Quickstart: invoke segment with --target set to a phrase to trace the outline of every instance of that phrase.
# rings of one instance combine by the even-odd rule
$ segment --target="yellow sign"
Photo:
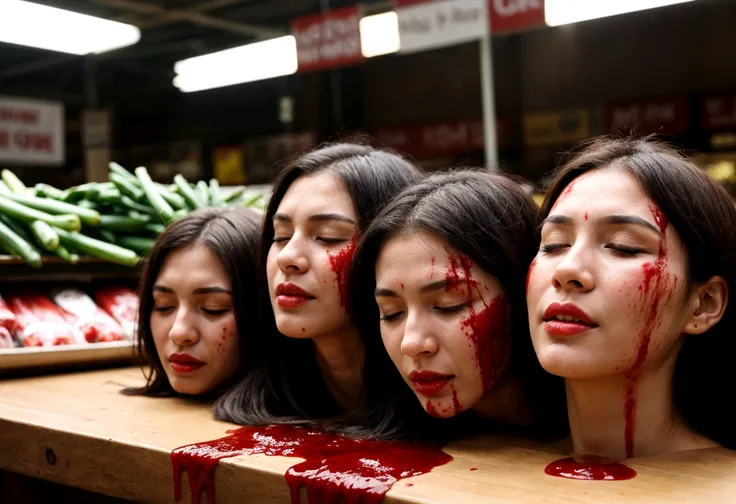
[[[214,177],[223,185],[234,185],[246,183],[246,174],[244,164],[244,152],[242,147],[234,146],[232,147],[219,147],[214,150],[213,155],[213,167]]]
[[[531,113],[525,114],[523,118],[523,136],[524,144],[529,147],[552,147],[570,145],[589,136],[589,118],[588,111],[584,109],[571,109],[571,110]]]

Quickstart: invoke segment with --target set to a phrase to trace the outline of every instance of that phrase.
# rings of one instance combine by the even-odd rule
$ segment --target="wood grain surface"
[[[214,421],[208,406],[180,399],[159,399],[123,396],[118,393],[122,386],[142,383],[142,373],[136,367],[0,381],[0,469],[136,502],[174,503],[170,451],[179,446],[222,437],[233,425]],[[613,482],[572,481],[544,475],[545,465],[565,455],[562,445],[540,445],[526,440],[497,437],[481,437],[454,443],[444,449],[455,458],[450,464],[434,469],[431,473],[399,481],[387,495],[386,503],[589,503],[736,502],[736,453],[721,448],[630,460],[628,465],[639,473],[633,480]],[[289,503],[289,490],[282,475],[297,459],[252,455],[222,460],[215,474],[217,504],[264,503]],[[189,503],[188,485],[184,477],[182,503]]]

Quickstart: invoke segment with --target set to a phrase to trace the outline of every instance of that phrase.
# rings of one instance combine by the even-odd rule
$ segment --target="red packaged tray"
[[[61,309],[57,306],[45,295],[33,292],[26,293],[9,295],[6,298],[8,305],[16,317],[14,330],[19,342],[24,346],[46,346],[63,345],[75,343],[84,343],[84,336],[68,323]]]
[[[109,286],[96,289],[94,293],[94,297],[97,304],[111,315],[120,324],[123,329],[125,336],[131,340],[135,338],[137,316],[138,312],[139,300],[137,294],[131,289],[127,287],[117,286]]]
[[[106,312],[96,305],[94,301],[85,293],[78,289],[72,288],[53,290],[50,297],[62,310],[68,322],[83,333],[88,343],[119,341],[125,340],[122,327]]]

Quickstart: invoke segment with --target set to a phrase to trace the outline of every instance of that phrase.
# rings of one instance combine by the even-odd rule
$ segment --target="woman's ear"
[[[728,284],[721,276],[714,276],[704,283],[695,287],[692,291],[690,301],[692,314],[683,331],[685,334],[701,334],[707,331],[720,321],[724,314],[728,301]]]

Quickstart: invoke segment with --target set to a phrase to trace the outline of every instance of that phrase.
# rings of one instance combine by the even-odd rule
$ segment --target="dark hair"
[[[541,419],[546,419],[549,428],[567,432],[567,420],[564,397],[563,381],[543,371],[534,353],[529,334],[525,295],[525,280],[528,267],[537,251],[537,207],[518,184],[507,176],[485,171],[462,170],[434,175],[400,193],[384,210],[363,235],[356,250],[350,288],[352,293],[350,312],[365,344],[364,399],[362,406],[346,416],[342,431],[349,435],[388,439],[452,437],[455,423],[463,423],[458,417],[436,421],[427,415],[389,358],[380,336],[379,313],[373,294],[376,288],[375,265],[383,245],[393,236],[420,231],[432,234],[472,260],[483,271],[496,277],[503,288],[510,309],[509,330],[511,361],[506,373],[522,380],[527,398]]]
[[[252,330],[252,323],[256,316],[256,294],[255,283],[257,267],[257,254],[261,228],[261,215],[251,209],[239,207],[227,208],[207,208],[194,211],[169,226],[157,239],[144,265],[138,289],[139,302],[137,335],[139,355],[150,366],[146,384],[139,388],[128,388],[123,390],[124,394],[162,397],[176,395],[169,382],[157,353],[150,326],[150,318],[154,304],[152,290],[164,261],[172,251],[202,243],[218,258],[230,277],[232,284],[234,312],[239,339],[242,343]],[[204,395],[211,399],[223,391],[229,384],[221,384],[217,389]],[[244,343],[239,346],[241,364],[248,351]]]
[[[394,194],[420,179],[422,173],[412,164],[395,154],[370,147],[350,144],[336,144],[323,147],[306,154],[284,169],[277,178],[265,217],[260,251],[259,282],[259,300],[260,326],[257,336],[249,341],[244,375],[239,383],[215,403],[215,415],[217,419],[248,425],[303,422],[331,417],[340,413],[340,408],[326,387],[316,360],[312,341],[289,338],[280,333],[277,329],[269,295],[266,261],[274,234],[272,218],[291,184],[300,177],[328,170],[340,180],[350,195],[358,218],[358,233],[362,232]]]
[[[574,179],[592,170],[609,167],[621,167],[629,170],[647,194],[657,205],[680,236],[687,252],[689,285],[701,284],[714,276],[723,276],[731,293],[736,287],[736,209],[727,192],[713,180],[695,163],[672,148],[649,138],[632,138],[619,139],[611,138],[598,138],[591,141],[561,168],[547,194],[541,210],[542,217],[547,217],[560,194]],[[736,414],[724,392],[730,390],[736,382],[733,377],[732,361],[736,351],[736,339],[733,334],[736,317],[736,305],[729,303],[721,320],[704,335],[686,335],[676,363],[674,375],[674,401],[679,412],[691,428],[729,448],[736,449]]]

